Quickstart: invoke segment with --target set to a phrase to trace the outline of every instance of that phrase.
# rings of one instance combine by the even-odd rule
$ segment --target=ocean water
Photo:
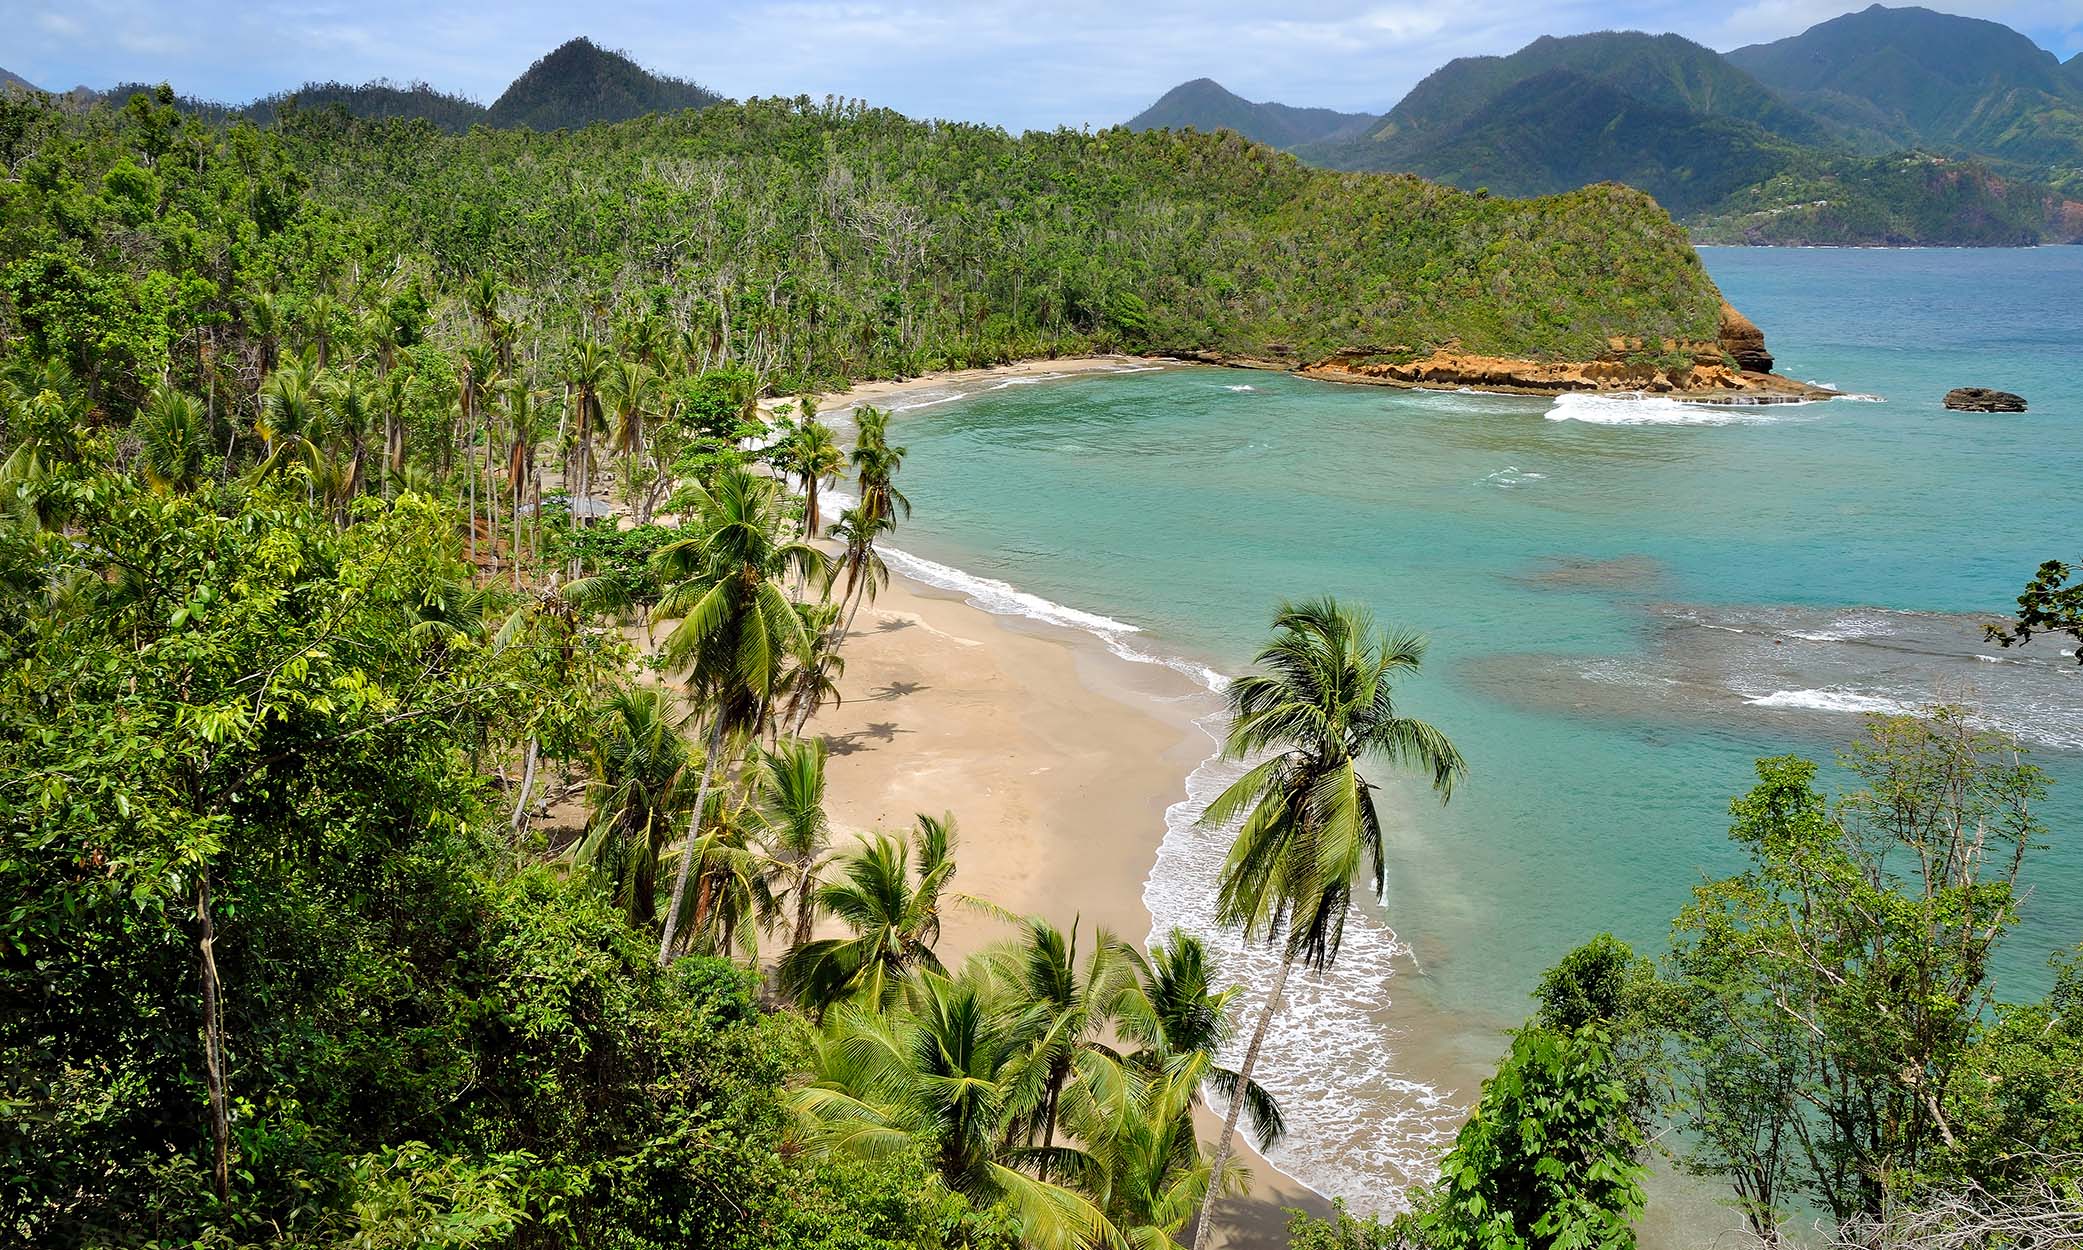
[[[917,511],[896,541],[899,571],[967,591],[983,605],[1091,630],[1123,654],[1168,662],[1211,686],[1247,666],[1279,599],[1333,593],[1430,637],[1424,673],[1401,689],[1403,707],[1447,730],[1471,762],[1470,780],[1444,808],[1422,786],[1381,770],[1392,861],[1388,896],[1356,923],[1333,973],[1299,981],[1266,1053],[1264,1077],[1286,1102],[1295,1132],[1272,1159],[1314,1188],[1383,1211],[1436,1157],[1544,967],[1603,929],[1655,954],[1693,885],[1741,865],[1726,838],[1728,800],[1750,786],[1757,757],[1794,751],[1825,760],[1859,730],[1861,714],[1953,701],[2025,741],[2057,783],[2044,811],[2054,843],[2030,868],[2026,918],[2003,955],[2000,986],[2020,998],[2044,990],[2048,954],[2083,940],[2083,671],[2054,645],[2002,652],[1980,640],[2043,559],[2083,556],[2083,248],[2012,251],[1703,250],[1726,295],[1764,328],[1783,372],[1862,397],[1789,407],[1729,409],[1594,397],[1543,399],[1371,389],[1211,368],[1169,366],[910,395],[894,431],[910,451],[903,484]],[[1177,922],[1205,932],[1225,836],[1194,819],[1233,769],[1213,760],[1190,779],[1145,893],[1161,928]],[[2032,404],[2024,416],[1946,413],[1939,397],[1959,384],[2017,390]],[[1272,959],[1219,938],[1234,980],[1264,986]]]

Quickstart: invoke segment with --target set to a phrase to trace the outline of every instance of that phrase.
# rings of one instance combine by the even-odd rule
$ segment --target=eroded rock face
[[[1763,332],[1724,298],[1720,305],[1718,339],[1723,350],[1734,359],[1739,369],[1748,372],[1771,373],[1775,360],[1766,348]]]
[[[1729,367],[1719,348],[1698,344],[1685,353],[1687,364],[1657,363],[1634,353],[1617,352],[1606,358],[1584,362],[1543,362],[1442,351],[1408,362],[1369,360],[1348,355],[1335,356],[1299,370],[1306,375],[1332,380],[1440,389],[1465,388],[1544,395],[1583,391],[1617,391],[1683,395],[1689,398],[1745,402],[1825,398],[1833,393],[1769,374]]]
[[[1978,387],[1962,387],[1948,392],[1943,399],[1944,407],[1951,410],[1975,412],[2025,412],[2028,406],[2022,397],[2009,392]]]

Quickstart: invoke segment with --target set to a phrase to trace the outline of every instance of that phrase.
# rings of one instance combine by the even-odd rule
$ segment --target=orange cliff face
[[[1334,380],[1429,388],[1466,388],[1517,393],[1550,394],[1574,391],[1616,391],[1681,394],[1693,399],[1733,402],[1762,402],[1826,398],[1831,392],[1776,375],[1763,332],[1725,299],[1721,301],[1715,342],[1666,340],[1653,344],[1637,339],[1611,338],[1608,352],[1593,361],[1537,361],[1480,355],[1444,348],[1424,357],[1400,361],[1366,358],[1397,354],[1391,351],[1339,353],[1298,370],[1306,375]]]
[[[1507,393],[1550,394],[1579,391],[1641,392],[1683,395],[1694,400],[1742,403],[1829,398],[1834,392],[1776,375],[1763,332],[1724,299],[1720,305],[1716,340],[1709,342],[1667,340],[1657,343],[1614,337],[1601,357],[1586,361],[1543,361],[1468,353],[1450,345],[1420,357],[1403,347],[1353,347],[1312,362],[1249,357],[1202,351],[1173,354],[1178,358],[1242,367],[1287,370],[1322,380],[1432,389],[1472,389]],[[1286,349],[1273,347],[1268,354],[1283,356]]]

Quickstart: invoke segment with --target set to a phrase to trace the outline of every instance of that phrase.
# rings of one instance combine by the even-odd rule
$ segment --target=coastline
[[[1183,796],[1185,776],[1206,758],[1210,739],[1194,722],[1216,706],[1211,692],[1176,669],[1122,658],[1082,629],[987,611],[966,601],[966,595],[899,576],[861,613],[847,644],[842,704],[820,710],[808,728],[831,745],[827,804],[837,842],[876,830],[902,830],[918,811],[956,816],[956,889],[1019,914],[1044,914],[1062,927],[1077,921],[1083,942],[1100,926],[1141,947],[1152,926],[1143,891],[1166,833],[1165,811]],[[1287,1207],[1327,1214],[1329,1201],[1267,1162],[1240,1139],[1239,1161],[1253,1176],[1247,1196],[1225,1200],[1215,1245],[1244,1250],[1284,1248]],[[940,953],[950,963],[1010,933],[1005,924],[979,909],[953,908],[946,915]],[[1211,1137],[1220,1124],[1203,1112],[1202,1130]]]
[[[988,606],[955,579],[967,576],[916,557],[896,555],[888,588],[862,610],[847,644],[841,704],[819,710],[808,729],[831,744],[827,803],[838,838],[904,828],[916,812],[953,812],[958,827],[956,888],[1018,914],[1043,914],[1088,936],[1098,926],[1141,948],[1155,925],[1146,897],[1173,810],[1188,799],[1187,781],[1217,746],[1202,722],[1221,707],[1206,669],[1129,649],[1088,614],[992,586]],[[824,416],[841,421],[855,407],[871,403],[899,413],[991,389],[1093,373],[1141,372],[1165,366],[1148,356],[1106,355],[1023,361],[1008,366],[935,372],[903,381],[868,382],[817,398]],[[1252,1177],[1246,1195],[1221,1200],[1214,1246],[1238,1250],[1285,1250],[1288,1208],[1329,1215],[1330,1200],[1264,1159],[1240,1133],[1236,1160]],[[941,949],[950,962],[1008,934],[1004,924],[981,910],[964,908],[947,915]],[[1220,1120],[1205,1109],[1198,1115],[1205,1138],[1219,1132]]]

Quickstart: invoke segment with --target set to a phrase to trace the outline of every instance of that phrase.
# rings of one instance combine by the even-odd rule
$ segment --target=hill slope
[[[511,84],[488,111],[488,123],[500,128],[522,126],[537,130],[552,130],[628,119],[652,113],[704,108],[721,98],[693,82],[649,73],[625,55],[603,49],[582,36],[566,43],[539,60]]]
[[[17,90],[35,92],[40,90],[35,85],[6,69],[0,67],[0,90]]]
[[[1131,131],[1190,128],[1206,132],[1227,128],[1253,140],[1282,149],[1357,134],[1375,122],[1372,114],[1344,113],[1325,108],[1300,108],[1273,102],[1254,102],[1243,99],[1206,77],[1178,85],[1126,124]]]
[[[486,120],[488,110],[478,102],[440,91],[423,82],[404,87],[382,80],[356,86],[336,82],[308,83],[295,90],[257,99],[238,111],[258,125],[271,124],[285,108],[314,109],[340,107],[353,116],[368,120],[421,119],[449,133],[459,133]]]
[[[1915,8],[1888,8],[1878,4],[1816,25],[1798,36],[1732,51],[1726,58],[1810,111],[1845,125],[1883,134],[1900,144],[1993,157],[2031,165],[2083,164],[2083,85],[2055,57],[2021,34],[1998,23]]]
[[[1597,181],[1621,181],[1649,192],[1676,216],[1688,216],[1784,169],[1801,145],[1821,142],[1832,134],[1825,124],[1797,110],[1710,50],[1674,35],[1611,32],[1566,38],[1545,37],[1509,56],[1460,58],[1430,75],[1362,138],[1305,146],[1299,155],[1334,167],[1409,171],[1462,186],[1519,195],[1551,193]]]

